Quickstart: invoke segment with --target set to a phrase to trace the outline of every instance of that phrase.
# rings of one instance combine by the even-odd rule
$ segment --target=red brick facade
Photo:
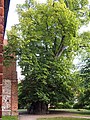
[[[2,64],[3,60],[2,62],[3,58],[3,43],[4,29],[4,0],[0,0],[0,119],[2,116],[2,83],[3,69],[3,62]]]
[[[3,66],[3,47],[4,33],[6,25],[7,20],[7,16],[9,7],[9,4],[10,0],[0,0],[0,120],[1,120],[2,116],[2,109],[7,110],[8,110],[10,111],[10,115],[17,115],[18,102],[17,91],[17,79],[16,68],[16,64],[14,61],[8,68],[4,67]],[[1,88],[3,87],[4,89]],[[3,107],[2,105],[3,103]]]
[[[18,87],[17,89],[18,85],[17,77],[16,66],[16,62],[14,61],[8,66],[3,66],[3,82],[2,86],[3,84],[2,99],[2,111],[3,115],[17,115],[18,114],[17,109],[18,111]],[[4,44],[8,43],[6,42],[8,41],[4,40]]]

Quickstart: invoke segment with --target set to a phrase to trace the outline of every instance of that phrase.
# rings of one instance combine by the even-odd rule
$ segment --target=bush
[[[68,102],[64,103],[60,102],[62,103],[58,103],[56,106],[57,109],[68,109],[72,108],[72,104],[71,106]]]
[[[90,106],[88,105],[86,105],[82,108],[89,110],[90,110]]]
[[[75,103],[73,106],[74,109],[83,109],[85,107],[80,103]]]

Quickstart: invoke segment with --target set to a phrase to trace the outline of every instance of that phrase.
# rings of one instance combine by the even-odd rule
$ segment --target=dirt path
[[[86,118],[90,120],[90,116],[83,116],[85,115],[82,116],[69,113],[67,114],[56,114],[42,115],[21,115],[19,116],[19,120],[37,120],[37,118],[46,118],[59,117],[68,117],[81,118]]]

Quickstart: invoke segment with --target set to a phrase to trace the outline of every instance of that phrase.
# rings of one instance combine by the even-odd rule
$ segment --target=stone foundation
[[[2,96],[3,99],[2,100],[2,114],[5,115],[11,115],[11,80],[7,79],[3,79],[2,93],[3,98]]]

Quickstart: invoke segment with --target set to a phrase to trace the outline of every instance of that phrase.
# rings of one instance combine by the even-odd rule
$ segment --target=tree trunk
[[[38,102],[33,102],[31,105],[29,110],[28,111],[29,113],[34,114],[47,114],[48,112],[48,104],[45,103],[40,101],[36,101]]]

